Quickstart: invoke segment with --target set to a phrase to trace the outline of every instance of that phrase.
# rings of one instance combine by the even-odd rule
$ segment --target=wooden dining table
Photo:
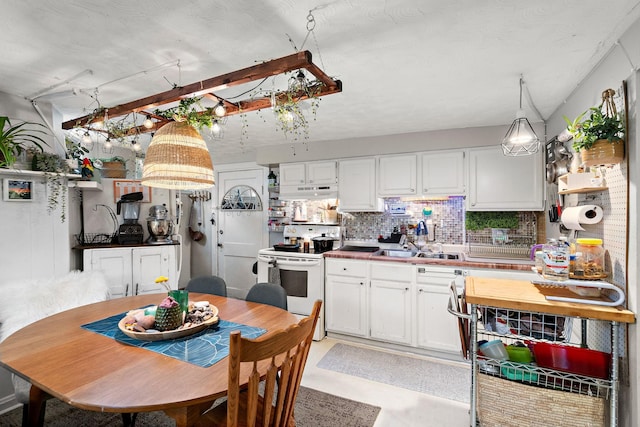
[[[29,412],[30,425],[34,425],[40,414],[41,404],[48,394],[72,406],[86,410],[126,414],[151,411],[163,411],[175,420],[178,427],[190,427],[202,412],[217,399],[226,395],[228,380],[228,356],[206,368],[170,357],[144,348],[125,344],[114,339],[82,328],[83,325],[138,308],[161,303],[164,294],[148,294],[109,300],[76,308],[37,321],[11,335],[0,344],[0,365],[32,383]],[[208,301],[217,307],[221,319],[245,325],[259,327],[271,331],[285,328],[298,322],[293,314],[272,306],[206,294],[190,293],[190,301]]]

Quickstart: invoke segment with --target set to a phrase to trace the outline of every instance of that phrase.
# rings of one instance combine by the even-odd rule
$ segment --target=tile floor
[[[327,338],[312,344],[301,385],[339,396],[381,407],[382,409],[373,427],[469,427],[470,423],[469,412],[469,404],[436,397],[421,393],[340,373],[319,368],[316,365],[333,345],[339,341],[333,338]],[[362,345],[349,342],[344,343],[351,345]]]

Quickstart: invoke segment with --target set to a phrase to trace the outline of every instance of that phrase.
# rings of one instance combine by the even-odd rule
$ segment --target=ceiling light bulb
[[[214,121],[211,128],[213,134],[216,136],[220,134],[221,128],[220,123],[219,125],[218,121]]]
[[[215,116],[220,117],[224,117],[226,114],[226,108],[221,100],[216,106],[215,106],[213,111]]]
[[[139,152],[141,150],[141,146],[137,142],[133,142],[132,145],[133,150],[137,152]]]
[[[105,149],[109,149],[112,148],[113,145],[111,140],[109,136],[105,141],[104,143],[104,147]]]
[[[82,142],[86,144],[91,143],[91,139],[90,135],[88,131],[85,131],[85,132],[82,137]]]
[[[143,126],[148,129],[151,129],[154,125],[153,121],[151,120],[151,116],[149,115],[147,115],[146,118],[143,123]]]
[[[93,128],[97,129],[101,129],[103,126],[103,122],[102,120],[98,120],[100,121],[93,122]]]

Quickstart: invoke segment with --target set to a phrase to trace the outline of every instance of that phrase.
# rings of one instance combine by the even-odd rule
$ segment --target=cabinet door
[[[325,308],[326,330],[355,336],[366,337],[368,329],[367,320],[366,294],[365,277],[360,278],[334,275],[327,275],[325,285]]]
[[[166,288],[161,284],[155,283],[155,279],[159,276],[165,276],[169,278],[169,286],[173,289],[177,289],[177,280],[175,268],[175,251],[174,246],[159,246],[147,248],[134,248],[132,251],[132,277],[135,294],[154,293],[161,293],[166,292]]]
[[[421,158],[422,182],[421,190],[423,194],[427,196],[436,195],[465,195],[465,151],[453,151],[434,153],[424,153]]]
[[[543,210],[544,205],[543,196],[543,175],[542,152],[530,156],[510,157],[503,155],[500,145],[469,150],[469,193],[467,209],[479,211],[485,210],[492,211]]]
[[[329,162],[315,162],[307,164],[307,184],[334,184],[337,182],[336,171],[336,161],[331,161]]]
[[[376,190],[376,162],[375,158],[362,158],[360,159],[353,159],[343,160],[339,161],[338,186],[340,204],[341,211],[383,211],[384,207],[381,199],[377,197]]]
[[[119,249],[95,249],[85,250],[83,254],[84,260],[83,267],[84,271],[99,270],[103,272],[109,284],[110,294],[110,299],[133,295],[134,289],[132,286],[131,265],[131,248],[125,248]]]
[[[402,344],[411,344],[411,322],[412,318],[411,301],[410,282],[403,282],[371,279],[370,286],[370,304],[369,308],[370,324],[370,332],[371,338]]]
[[[463,286],[462,275],[455,275],[453,270],[436,269],[416,266],[417,273],[416,302],[417,326],[417,346],[429,349],[459,354],[461,350],[457,319],[446,310],[449,298],[449,286],[452,281],[456,281],[457,286]]]
[[[280,164],[280,186],[295,185],[306,184],[306,163],[288,163],[286,164]]]
[[[379,158],[379,177],[378,195],[385,196],[412,195],[417,194],[417,183],[416,179],[417,161],[417,155],[413,154],[411,155],[389,156],[384,156]]]

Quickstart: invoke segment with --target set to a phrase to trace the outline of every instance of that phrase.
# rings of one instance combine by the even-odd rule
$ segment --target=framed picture
[[[123,195],[135,192],[143,192],[143,199],[140,201],[146,203],[151,203],[151,189],[147,186],[143,186],[139,180],[114,180],[113,183],[114,198],[114,202],[117,202]]]
[[[34,181],[28,180],[4,179],[3,184],[3,201],[32,201],[34,197]]]

